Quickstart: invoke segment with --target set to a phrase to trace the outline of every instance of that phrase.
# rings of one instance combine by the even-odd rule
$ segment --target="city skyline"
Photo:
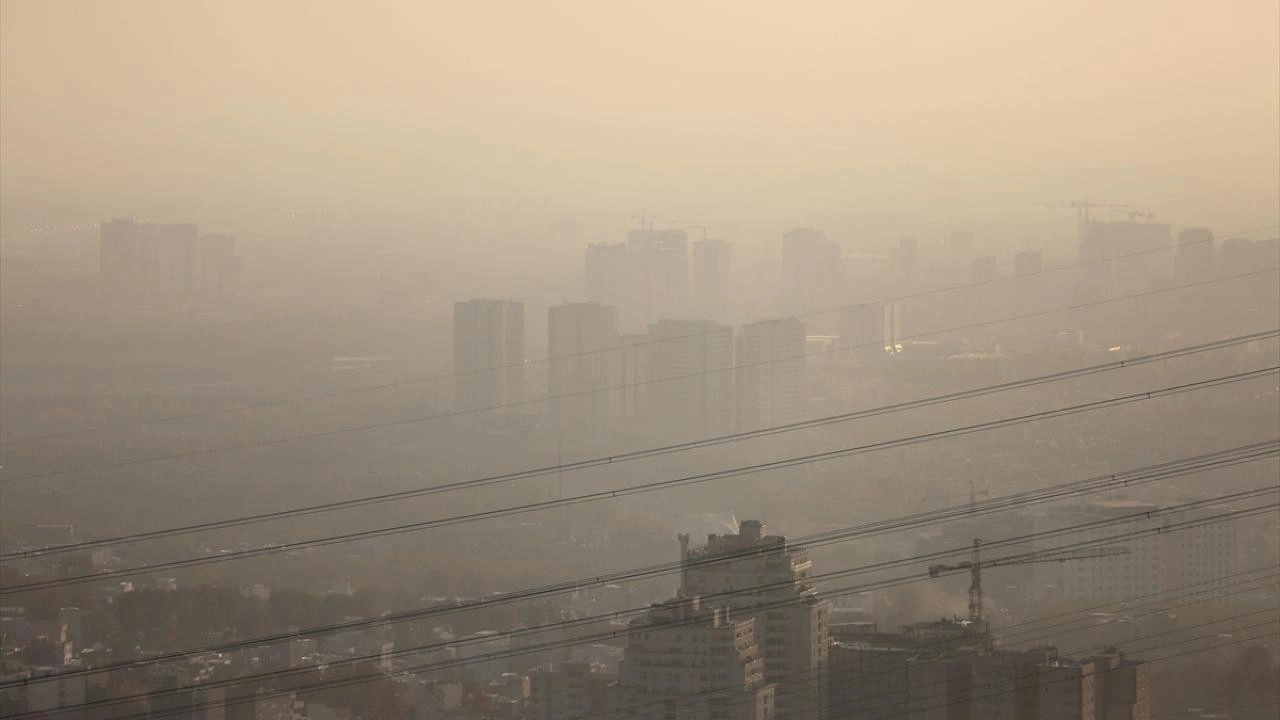
[[[0,720],[1264,720],[1280,710],[1280,7],[1275,0],[1074,3],[647,3],[340,3],[333,0],[0,0]]]

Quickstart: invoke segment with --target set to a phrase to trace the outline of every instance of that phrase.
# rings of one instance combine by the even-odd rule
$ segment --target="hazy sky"
[[[1273,0],[909,2],[380,2],[0,0],[0,198],[8,209],[51,203],[103,208],[158,201],[204,207],[287,205],[392,209],[480,199],[521,210],[571,213],[601,207],[788,214],[978,206],[1000,210],[1063,204],[1080,194],[1142,205],[1176,222],[1276,222],[1280,181],[1280,4]]]

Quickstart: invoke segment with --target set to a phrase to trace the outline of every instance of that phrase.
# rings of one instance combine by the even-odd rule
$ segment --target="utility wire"
[[[794,695],[811,692],[821,687],[824,679],[820,676],[823,672],[836,670],[837,666],[830,665],[818,671],[807,669],[779,676],[765,677],[766,682],[778,683],[778,690],[783,691],[786,681],[818,675],[819,677],[811,684],[790,688],[776,696]],[[992,634],[993,639],[1006,641],[1012,637],[1020,636],[1030,632],[1032,636],[1020,640],[1019,644],[1026,644],[1037,640],[1056,636],[1069,631],[1057,630],[1051,633],[1045,633],[1044,630],[1080,622],[1076,620],[1068,620],[1045,628],[1036,628],[1012,634],[1003,630]],[[735,688],[720,688],[713,691],[693,693],[678,697],[624,708],[632,712],[656,705],[661,706],[668,702],[690,701],[731,690]],[[1264,609],[1229,618],[1221,619],[1146,636],[1151,637],[1184,632],[1205,626],[1225,622],[1240,617],[1279,612],[1273,608]],[[891,658],[864,658],[859,663],[864,666],[872,668],[875,672],[864,675],[864,679],[891,674],[895,670],[879,670],[878,668],[895,664]],[[955,643],[955,638],[941,638],[935,641],[920,643],[911,647],[911,653],[929,652],[945,650],[947,646]],[[1056,619],[1089,612],[1108,605],[1123,604],[1142,597],[1140,596],[1105,605],[1068,612],[1052,617],[1020,624],[1021,625],[1031,625],[1048,620]],[[1183,606],[1198,604],[1205,601],[1194,601],[1180,605],[1170,606],[1158,602],[1144,604],[1158,608],[1151,613]],[[1088,624],[1078,630],[1088,630],[1117,621],[1113,620],[1100,624],[1092,622],[1091,617],[1080,618]],[[1091,649],[1080,649],[1082,650],[1062,653],[1064,655],[1079,655]],[[872,695],[859,698],[863,702],[874,699],[879,696]],[[990,674],[998,673],[1008,668],[995,668]],[[1091,648],[1095,651],[1104,650],[1108,645]],[[1126,642],[1137,642],[1146,638],[1139,637]],[[1166,594],[1177,590],[1152,594],[1152,596]],[[1246,589],[1228,595],[1233,595],[1250,591]],[[937,683],[927,683],[918,687],[926,687]],[[1260,579],[1267,579],[1277,576],[1274,574]],[[974,673],[975,677],[989,673]],[[581,720],[600,716],[592,715]],[[1136,651],[1147,652],[1152,648]],[[888,695],[900,694],[892,692]],[[738,685],[736,689],[742,689]]]
[[[151,420],[123,423],[41,435],[4,439],[0,440],[0,446],[70,437],[124,429],[138,428],[165,422],[174,422],[288,405],[309,401],[451,379],[471,375],[524,367],[530,364],[566,360],[604,353],[608,350],[590,350],[473,370],[403,379],[396,381],[235,407],[156,418]],[[991,279],[901,295],[872,301],[853,303],[823,310],[805,312],[790,317],[801,318],[832,313],[857,307],[898,302],[995,284],[1014,281],[1155,253],[1165,253],[1186,247],[1215,242],[1215,239],[1202,239],[1174,245],[1168,248],[1156,248],[1048,268],[1022,274]],[[641,341],[638,346],[677,341],[709,335],[716,330]],[[1273,229],[1280,226],[1272,225],[1228,234],[1215,238],[1221,240]],[[775,323],[788,318],[763,321]]]
[[[950,701],[946,700],[947,694],[945,680],[911,686],[911,691],[917,691],[921,688],[942,685],[942,691],[925,696],[925,700],[941,698],[942,704],[928,704],[923,707],[916,707],[910,699],[887,708],[877,707],[877,711],[889,710],[904,705],[910,705],[900,712],[904,715],[917,712],[942,709],[1017,693],[1024,690],[1015,683],[1000,680],[969,688],[970,694],[982,690],[994,690],[990,692]],[[1136,652],[1145,653],[1218,638],[1225,632],[1235,633],[1267,627],[1272,628],[1271,632],[1256,634],[1236,640],[1214,644],[1209,646],[1160,656],[1140,661],[1144,663],[1152,663],[1258,640],[1277,635],[1275,620],[1271,620],[1239,627],[1226,628],[1213,633],[1182,639],[1143,649]],[[1137,638],[1132,643],[1200,627],[1206,627],[1275,611],[1269,609],[1235,615],[1222,620],[1204,623],[1184,629],[1154,633]],[[1039,681],[1031,687],[1042,688],[1058,684],[1078,682],[1080,678],[1065,678]],[[972,677],[1009,673],[1010,668],[1004,667],[975,673]],[[887,692],[878,697],[896,696],[903,697],[907,692]],[[857,698],[851,702],[861,704],[878,696]],[[1104,650],[1106,646],[1100,646],[1092,650]],[[1013,689],[1008,689],[1009,684],[1014,684]],[[837,708],[847,706],[840,703]]]
[[[0,589],[0,596],[94,581],[103,581],[175,569],[242,559],[422,530],[467,523],[640,494],[776,469],[797,466],[879,450],[901,447],[1016,425],[1175,395],[1263,377],[1280,371],[1280,365],[1238,373],[1085,403],[890,440],[844,448],[724,470],[587,493],[580,495],[391,526],[216,555],[189,558],[150,565],[23,584]]]
[[[410,675],[465,666],[470,663],[488,662],[550,649],[569,647],[597,641],[617,640],[647,630],[647,626],[599,633],[595,636],[569,639],[513,650],[498,651],[464,659],[443,661],[396,670],[363,675],[282,690],[266,690],[267,697],[360,684],[393,676]],[[927,575],[913,574],[896,577],[890,580],[843,588],[826,596],[835,597],[864,592],[868,589],[881,589],[898,586],[925,579]],[[184,687],[182,692],[214,686],[232,686],[263,679],[268,676],[272,677],[317,669],[314,665],[309,668],[296,668],[286,671],[253,674],[233,679]],[[770,609],[796,605],[797,599],[791,598],[752,606],[741,611],[753,615]],[[177,691],[162,691],[108,699],[94,704],[117,704],[149,697],[163,696]],[[665,628],[681,626],[698,627],[704,620],[698,619],[662,624]],[[351,659],[351,663],[378,661],[382,655]],[[1113,544],[1109,538],[1106,542],[1090,541],[1081,545],[1098,546],[1102,544]],[[240,700],[252,703],[256,698],[251,696]],[[1261,612],[1275,612],[1269,608]],[[1221,516],[1210,521],[1221,521]],[[336,667],[337,662],[326,667]],[[226,704],[235,704],[231,699]],[[210,706],[201,704],[192,707]],[[1202,520],[1195,524],[1205,524]]]
[[[774,680],[784,680],[777,688],[775,697],[809,694],[824,687],[824,673],[829,673],[838,669],[834,664],[817,671],[810,669],[775,677]],[[1182,633],[1199,628],[1259,615],[1278,612],[1273,608],[1266,608],[1261,610],[1243,613],[1229,617],[1138,637],[1126,642],[1137,642],[1160,636]],[[861,665],[870,667],[873,671],[862,676],[863,680],[886,676],[902,670],[900,669],[880,670],[885,666],[894,666],[893,660],[885,658],[864,659]],[[709,695],[723,693],[727,688],[704,693],[692,693],[668,700],[675,703],[684,700],[690,705],[696,705],[696,701]],[[944,649],[948,643],[955,642],[951,639],[943,639],[935,643],[928,643],[913,647],[911,651],[927,653]],[[893,696],[902,696],[906,694],[902,689],[901,690],[862,696],[855,700],[860,703]],[[996,675],[1012,670],[1007,665],[975,673],[970,678],[977,678],[986,675]],[[912,691],[944,685],[942,696],[946,695],[945,680],[921,683],[912,687]],[[1082,648],[1078,651],[1060,654],[1063,655],[1079,655],[1092,651],[1103,651],[1110,645],[1102,645],[1090,648]],[[815,677],[810,683],[787,688],[786,680],[803,679],[807,677]],[[1052,637],[1059,633],[1052,633],[1029,638],[1021,642],[1025,644],[1043,638]],[[1175,645],[1205,639],[1204,636],[1176,641]],[[1126,651],[1126,655],[1149,652],[1160,647],[1133,651]],[[626,709],[635,710],[648,706],[664,704],[651,702]],[[883,712],[896,706],[877,706],[874,711]],[[1249,629],[1263,625],[1275,625],[1274,621],[1237,629]],[[977,687],[999,686],[999,682]],[[926,707],[912,710],[930,709]],[[597,714],[587,717],[598,717]]]
[[[624,384],[490,406],[483,408],[426,415],[272,439],[223,446],[117,462],[0,478],[0,484],[70,475],[99,470],[109,470],[241,450],[281,445],[303,440],[324,438],[414,424],[439,419],[540,403],[554,399],[562,399],[675,381],[789,361],[801,360],[829,353],[844,352],[862,347],[879,346],[883,343],[864,343],[856,345],[717,368],[679,375],[641,380]],[[904,336],[898,339],[904,341],[960,330],[971,329],[1109,304],[1126,300],[1178,291],[1194,287],[1242,279],[1278,271],[1279,266],[1199,282],[1164,288],[1042,311],[1028,313],[925,333]]]
[[[1066,550],[1110,546],[1132,539],[1167,533],[1204,525],[1237,520],[1280,508],[1280,501],[1267,505],[1175,522],[1156,527],[1120,533],[1103,538],[1094,538],[1036,553],[1024,553],[1001,559],[1008,561],[1047,557],[1051,559]],[[1154,511],[1127,515],[1021,536],[1010,541],[1075,534],[1082,531],[1192,510],[1233,500],[1244,500],[1280,492],[1280,488],[1264,487],[1209,501],[1197,501]],[[459,660],[449,660],[400,671],[394,674],[414,674],[427,670],[445,669],[472,662],[487,661],[547,650],[627,637],[644,629],[628,627],[624,630],[611,630],[594,635],[535,644],[517,649],[497,651]],[[631,610],[498,633],[471,640],[474,644],[529,635],[541,635],[549,630],[591,624],[646,612],[648,608]],[[821,574],[812,578],[815,582],[833,578],[867,573],[965,553],[967,547],[944,551]],[[435,644],[328,663],[326,667],[332,668],[419,654],[469,644],[465,640]],[[286,677],[315,670],[317,665],[253,674],[233,679],[200,683],[185,687],[182,691],[239,684],[249,679]],[[825,596],[832,597],[895,586],[934,577],[928,573],[919,572],[849,588]],[[772,583],[713,594],[707,598],[713,603],[718,599],[757,595],[773,590],[794,588],[794,582]],[[116,705],[140,698],[161,696],[177,690],[111,698],[83,703],[82,707]],[[800,600],[795,596],[751,605],[750,612],[757,613],[775,607],[793,606]],[[701,619],[664,624],[664,627],[699,624]],[[362,682],[384,676],[379,674],[350,679]],[[987,547],[1002,547],[1005,541],[992,541]],[[960,570],[942,573],[948,575],[968,572]]]
[[[448,492],[611,465],[685,451],[926,407],[1138,366],[1278,337],[1280,329],[1273,329],[1136,357],[935,396],[748,431],[571,462],[431,486],[232,518],[49,547],[16,551],[0,555],[0,562],[51,555],[265,522]]]
[[[1280,453],[1280,438],[1269,442],[1253,444],[1092,478],[994,498],[972,505],[965,505],[913,514],[793,539],[796,546],[814,548],[882,534],[931,525],[961,517],[975,517],[1065,498],[1101,492],[1121,487],[1127,488],[1162,480],[1275,457]],[[412,621],[551,596],[588,588],[674,574],[684,569],[710,566],[756,555],[756,549],[750,548],[707,557],[659,564],[515,591],[453,605],[427,607],[399,613],[302,629],[274,635],[216,644],[140,659],[117,662],[72,672],[78,674],[127,669],[143,665],[174,661],[209,653],[224,652],[336,632],[344,632]],[[1009,539],[1006,544],[1021,545]]]

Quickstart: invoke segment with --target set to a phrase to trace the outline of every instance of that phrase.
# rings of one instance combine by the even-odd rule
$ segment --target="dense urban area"
[[[388,318],[382,296],[325,310],[290,311],[286,291],[241,258],[232,235],[125,218],[60,233],[58,243],[18,243],[5,262],[5,426],[23,428],[3,444],[7,518],[4,529],[4,693],[15,717],[474,718],[653,717],[653,705],[682,717],[975,717],[1146,718],[1166,708],[1246,709],[1274,695],[1276,638],[1255,632],[1277,622],[1277,513],[1253,487],[1275,488],[1278,244],[1109,214],[1077,202],[1078,253],[1046,263],[1037,249],[987,255],[969,230],[926,245],[908,236],[853,254],[813,227],[786,231],[777,257],[745,293],[729,241],[640,218],[620,241],[584,245],[577,301],[552,304],[505,298],[418,305],[421,314]],[[189,484],[188,527],[151,539],[139,528],[169,528],[166,487]],[[244,346],[296,331],[289,356],[264,358]],[[241,494],[255,496],[254,517],[223,527]],[[410,328],[451,327],[452,342],[436,347]],[[122,494],[92,492],[102,482],[125,484]]]
[[[338,3],[331,0],[0,0],[0,720],[1260,720],[1280,717],[1280,11],[1274,0],[1209,3],[823,3],[795,8],[754,3]]]

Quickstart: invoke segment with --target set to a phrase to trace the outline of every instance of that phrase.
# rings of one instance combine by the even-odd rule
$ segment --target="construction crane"
[[[980,557],[981,540],[975,537],[972,548],[972,559],[955,564],[936,564],[929,567],[929,576],[935,578],[945,571],[970,570],[971,582],[969,593],[968,620],[985,629],[985,618],[981,577],[983,568],[1010,565],[1019,565],[1046,562],[1061,562],[1072,560],[1123,555],[1130,554],[1129,548],[1112,546],[1086,549],[1058,551],[1047,551],[1043,554],[1010,556],[983,561]]]
[[[1094,208],[1100,209],[1104,208],[1114,210],[1129,211],[1130,209],[1128,205],[1110,203],[1099,203],[1091,202],[1087,199],[1070,202],[1070,207],[1076,209],[1079,221],[1083,223],[1090,222],[1089,211]]]
[[[1123,210],[1119,210],[1120,213],[1129,217],[1132,222],[1140,218],[1149,223],[1154,216],[1154,212],[1143,212],[1131,209],[1125,209]]]
[[[687,219],[685,216],[658,216],[643,210],[638,213],[631,216],[631,219],[636,221],[641,229],[650,231],[654,229],[656,222],[672,223],[676,224]]]
[[[632,215],[630,218],[637,221],[641,229],[646,230],[652,230],[656,217],[642,210],[636,215]]]
[[[685,227],[687,229],[702,230],[702,240],[709,240],[708,231],[713,230],[717,230],[736,229],[737,226],[725,225],[690,225]]]

